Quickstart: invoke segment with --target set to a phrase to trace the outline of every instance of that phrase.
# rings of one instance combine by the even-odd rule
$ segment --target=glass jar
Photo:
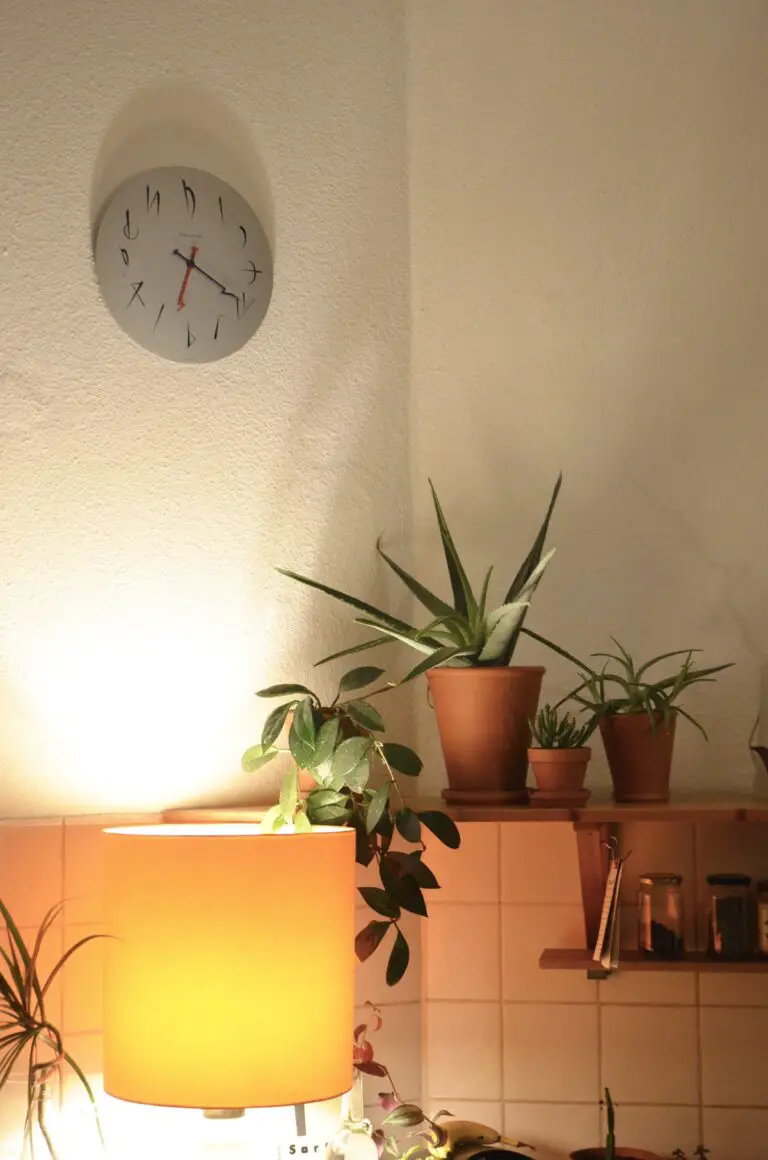
[[[714,874],[706,877],[709,889],[708,928],[709,932],[708,949],[710,953],[725,958],[736,959],[749,957],[753,952],[753,926],[750,913],[750,897],[751,877],[740,874]]]
[[[683,904],[681,888],[683,877],[673,874],[645,874],[639,878],[638,912],[638,944],[641,951],[660,958],[675,958],[680,956],[684,949]]]
[[[768,879],[760,879],[757,885],[758,892],[757,897],[757,949],[761,955],[768,956]]]

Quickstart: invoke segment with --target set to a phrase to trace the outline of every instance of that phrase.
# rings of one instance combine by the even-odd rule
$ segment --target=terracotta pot
[[[591,749],[587,747],[554,749],[532,748],[528,750],[528,759],[534,774],[538,789],[550,793],[569,793],[583,789],[588,764],[591,757]]]
[[[544,670],[541,666],[515,667],[435,668],[427,672],[450,788],[443,794],[448,802],[526,802],[527,752],[530,741],[530,722],[536,715]]]
[[[664,802],[670,799],[670,776],[677,714],[672,715],[669,725],[665,727],[662,715],[657,713],[653,722],[649,714],[612,714],[601,719],[600,729],[614,786],[614,797],[617,802]]]
[[[658,1155],[644,1150],[629,1148],[615,1148],[615,1156],[621,1160],[662,1160]],[[606,1160],[606,1149],[600,1148],[583,1149],[570,1153],[570,1160]]]

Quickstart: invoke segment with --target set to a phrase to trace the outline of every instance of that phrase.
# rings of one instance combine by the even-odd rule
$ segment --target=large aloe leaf
[[[487,638],[477,660],[482,664],[496,664],[500,665],[508,663],[506,658],[510,643],[517,634],[529,603],[520,601],[506,604],[490,613],[486,618]]]
[[[445,647],[436,650],[410,670],[397,684],[403,685],[430,670],[452,660],[456,660],[465,665],[471,664],[472,651],[465,648]]]
[[[328,595],[385,624],[403,634],[416,633],[416,629],[407,623],[367,603],[313,579],[287,569],[276,568],[279,573],[298,582]]]
[[[551,549],[539,562],[520,591],[519,597],[511,603],[522,605],[522,613],[506,640],[503,663],[510,664],[512,660],[519,638],[523,622],[534,593],[553,555],[555,550]]]
[[[442,541],[454,599],[455,610],[472,622],[476,614],[477,603],[467,576],[459,556],[442,510],[434,485],[430,479],[430,486]]]
[[[358,653],[379,646],[392,643],[392,638],[382,636],[373,639],[367,640],[353,646],[351,646],[328,655],[314,663],[314,667],[318,667],[337,659]]]
[[[377,542],[377,550],[379,554],[419,601],[436,617],[455,614],[455,610],[452,606],[433,593],[407,572],[382,549]]]
[[[372,628],[405,644],[425,654],[431,654],[436,647],[440,647],[439,643],[429,638],[421,638],[416,629],[409,629],[406,633],[384,623],[380,623],[375,620],[367,618],[354,618],[356,623]]]
[[[520,598],[522,588],[527,584],[540,561],[546,539],[551,518],[562,483],[562,473],[559,473],[549,504],[547,512],[531,549],[519,569],[506,595],[504,603],[507,604]]]

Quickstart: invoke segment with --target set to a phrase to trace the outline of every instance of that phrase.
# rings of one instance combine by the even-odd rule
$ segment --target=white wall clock
[[[238,192],[218,177],[197,169],[165,166],[137,174],[119,187],[106,203],[98,221],[94,248],[96,276],[105,301],[118,323],[133,340],[155,354],[180,362],[208,362],[230,355],[252,337],[264,319],[271,299],[273,276],[270,247],[258,217]]]

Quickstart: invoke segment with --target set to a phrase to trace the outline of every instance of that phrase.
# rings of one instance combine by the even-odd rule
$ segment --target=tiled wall
[[[430,920],[406,922],[413,957],[410,970],[400,986],[389,990],[382,977],[387,955],[379,953],[358,970],[359,1015],[364,1018],[366,999],[381,1005],[385,1024],[375,1040],[378,1057],[389,1066],[403,1097],[503,1127],[507,1134],[537,1146],[537,1160],[545,1160],[597,1142],[601,1132],[599,1094],[608,1083],[618,1103],[621,1140],[666,1156],[679,1147],[690,1157],[701,1141],[710,1149],[710,1160],[767,1160],[768,1142],[768,975],[622,974],[603,983],[590,982],[579,972],[540,972],[537,963],[542,947],[582,945],[583,931],[575,842],[571,826],[557,823],[465,824],[459,853],[431,845],[428,858],[443,887],[430,895]],[[64,898],[64,910],[51,935],[49,960],[80,935],[101,929],[100,828],[115,818],[0,825],[0,894],[30,937],[47,907]],[[691,937],[696,938],[701,906],[691,887],[713,869],[745,870],[757,877],[768,870],[768,827],[624,826],[624,847],[632,849],[625,889],[624,922],[629,939],[634,925],[634,887],[638,871],[677,870],[685,876]],[[60,1020],[71,1051],[97,1083],[100,1070],[100,947],[97,942],[74,957],[51,996],[51,1020]],[[25,1100],[21,1083],[15,1082],[0,1095],[0,1158],[15,1156]],[[76,1087],[67,1087],[62,1115],[87,1123]],[[367,1101],[372,1108],[383,1082],[367,1082]]]
[[[690,1157],[701,1142],[710,1150],[710,1160],[766,1160],[768,1150],[768,974],[622,973],[604,982],[589,982],[581,972],[539,971],[537,961],[542,948],[584,945],[575,838],[568,823],[465,824],[459,854],[430,850],[431,863],[444,887],[432,905],[423,948],[425,985],[423,1075],[425,1098],[430,1106],[503,1126],[507,1135],[536,1145],[538,1158],[596,1144],[602,1131],[598,1098],[607,1084],[618,1104],[619,1142],[669,1155],[679,1147]],[[692,886],[714,870],[741,870],[756,876],[768,874],[768,827],[684,826],[625,825],[622,842],[632,853],[626,869],[624,923],[628,946],[635,926],[634,900],[638,872],[678,870],[685,877],[691,938],[695,938],[702,904]]]

